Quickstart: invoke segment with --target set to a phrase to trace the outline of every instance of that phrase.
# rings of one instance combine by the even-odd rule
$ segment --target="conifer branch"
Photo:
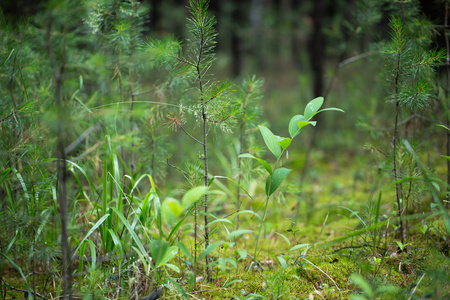
[[[196,142],[202,145],[204,145],[204,143],[200,141],[190,134],[181,124],[177,124],[177,126],[181,128],[185,133],[187,135]]]

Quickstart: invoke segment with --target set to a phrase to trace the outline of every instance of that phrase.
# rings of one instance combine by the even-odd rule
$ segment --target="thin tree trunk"
[[[205,100],[203,94],[203,90],[202,71],[200,66],[202,59],[204,40],[204,34],[202,31],[202,39],[200,43],[200,48],[198,60],[196,67],[197,74],[199,83],[199,88],[201,99],[202,112],[203,128],[203,148],[204,170],[204,182],[205,188],[208,188],[208,169],[207,134],[208,129],[207,126],[207,117],[205,105]],[[204,202],[204,210],[205,214],[204,218],[205,224],[204,234],[205,242],[205,249],[207,249],[209,245],[209,233],[207,225],[208,225],[208,215],[207,217],[208,209],[208,193],[205,193]],[[209,255],[205,256],[207,278],[207,282],[212,282],[211,271],[209,264]]]
[[[397,164],[397,154],[398,132],[398,123],[399,105],[399,101],[396,101],[396,108],[394,125],[393,148],[393,160],[394,168],[393,166],[394,180],[396,181],[400,180],[399,179],[399,172]],[[401,193],[401,187],[400,183],[396,182],[396,195],[398,215],[400,219],[400,223],[401,241],[403,245],[404,243],[404,231],[402,217]]]
[[[312,15],[313,23],[313,31],[309,43],[309,51],[312,71],[313,73],[313,97],[323,96],[322,95],[324,89],[323,84],[324,62],[325,40],[323,29],[323,23],[325,8],[325,4],[323,0],[314,0],[314,6]]]
[[[50,21],[47,36],[47,41],[46,45],[52,66],[56,85],[55,95],[58,112],[58,130],[57,135],[58,139],[57,148],[57,167],[58,189],[57,200],[59,205],[61,226],[61,245],[63,257],[62,258],[62,269],[64,285],[63,286],[63,299],[72,299],[72,284],[73,280],[72,275],[72,265],[70,262],[70,251],[68,242],[67,217],[67,210],[68,206],[66,185],[67,177],[66,154],[65,156],[64,138],[65,118],[67,117],[64,112],[64,106],[62,102],[62,95],[63,75],[65,68],[65,64],[64,60],[65,56],[65,46],[64,44],[61,66],[58,67],[54,52],[51,43],[52,21]]]
[[[396,99],[395,117],[394,124],[393,147],[393,167],[394,179],[396,182],[396,193],[397,209],[398,215],[400,219],[400,227],[401,243],[404,244],[404,232],[402,216],[401,193],[401,184],[397,182],[399,179],[399,171],[397,165],[397,152],[398,134],[399,136],[398,129],[398,117],[400,106],[400,102]],[[399,51],[397,58],[397,65],[396,76],[394,80],[394,91],[396,98],[398,95],[398,88],[400,76],[401,53]],[[401,51],[401,49],[398,50]]]
[[[253,47],[253,52],[256,57],[256,61],[259,69],[263,71],[266,67],[266,61],[263,55],[262,49],[263,47],[262,21],[263,17],[263,5],[262,0],[252,0],[251,3],[250,15],[249,17],[252,30],[254,34]]]
[[[324,90],[323,78],[324,66],[324,58],[325,38],[323,32],[323,21],[325,9],[325,5],[323,0],[316,0],[313,7],[312,18],[314,20],[313,27],[313,31],[309,39],[308,50],[310,58],[313,75],[313,98],[323,96]],[[309,161],[311,153],[316,141],[317,133],[312,136],[309,146],[308,146],[304,162],[300,176],[300,192],[298,196],[297,207],[297,217],[299,217],[300,211],[300,204],[302,197],[301,193],[302,193],[304,181],[306,176],[307,164]],[[312,207],[314,203],[310,202],[310,207]]]

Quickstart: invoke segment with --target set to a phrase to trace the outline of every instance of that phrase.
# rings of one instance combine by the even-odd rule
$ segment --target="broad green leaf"
[[[265,161],[262,159],[256,157],[248,153],[247,153],[237,156],[240,158],[252,158],[256,160],[261,163],[261,165],[270,173],[268,174],[272,174],[272,169],[270,165]]]
[[[241,259],[244,260],[245,260],[248,255],[248,252],[244,249],[240,250],[237,250],[238,254],[239,254]]]
[[[150,252],[156,268],[157,267],[158,267],[169,261],[169,260],[175,256],[178,249],[178,247],[174,246],[170,247],[168,242],[163,240],[159,240],[155,239],[150,242]]]
[[[220,269],[225,270],[230,268],[226,265],[229,264],[233,267],[231,268],[237,269],[237,265],[235,260],[231,258],[225,258],[221,257],[208,265],[210,266],[218,266]]]
[[[164,265],[168,262],[175,257],[178,252],[178,247],[176,246],[172,246],[168,248],[164,254],[165,255],[161,258],[160,265]]]
[[[291,139],[289,138],[284,138],[280,141],[278,141],[278,144],[284,149],[286,149],[291,143]]]
[[[231,239],[242,235],[244,234],[251,233],[255,232],[253,230],[243,229],[238,229],[240,230],[236,230],[232,232],[228,235],[228,239],[230,239],[231,241]]]
[[[198,260],[199,261],[205,257],[211,252],[222,244],[224,242],[219,241],[209,245],[203,252],[199,255]]]
[[[223,258],[223,261],[225,264],[228,263],[235,269],[237,269],[237,265],[236,261],[230,258]]]
[[[286,269],[287,267],[287,263],[283,256],[282,255],[278,255],[280,256],[277,256],[279,262],[283,269]]]
[[[290,169],[284,168],[279,168],[274,171],[272,175],[269,175],[266,181],[266,195],[270,196],[271,195],[277,190],[279,186],[291,171]]]
[[[324,101],[324,98],[322,97],[317,97],[309,102],[305,108],[304,114],[304,118],[308,121],[314,116],[322,105]]]
[[[306,121],[303,115],[296,115],[292,117],[289,124],[289,133],[291,137],[292,138],[293,138],[299,134],[301,129],[299,129],[298,124],[301,121]]]
[[[165,264],[165,266],[166,266],[178,273],[180,273],[180,270],[178,266],[171,264]]]
[[[207,188],[204,186],[198,186],[200,187],[195,187],[190,190],[184,194],[184,195],[181,202],[184,209],[188,209],[193,203],[197,201],[206,194]]]
[[[309,246],[309,244],[298,244],[300,245],[293,246],[289,251],[291,252],[296,250],[302,248]]]
[[[300,130],[304,127],[308,125],[310,125],[314,124],[313,126],[315,126],[315,124],[314,123],[306,121],[299,121],[297,125],[299,130]]]
[[[177,217],[179,217],[182,213],[184,209],[178,200],[173,198],[167,197],[163,202],[161,206],[161,210],[162,216],[165,221],[163,222],[173,224]]]
[[[266,127],[261,125],[258,125],[260,131],[262,135],[264,141],[269,150],[272,152],[277,159],[281,156],[281,148],[277,141],[277,139],[275,135]]]

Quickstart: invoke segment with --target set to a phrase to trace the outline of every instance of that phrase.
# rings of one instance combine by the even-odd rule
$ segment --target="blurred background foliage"
[[[382,74],[384,62],[381,52],[383,43],[389,39],[388,23],[391,16],[405,11],[416,19],[417,29],[412,28],[426,48],[445,49],[444,18],[444,1],[344,1],[256,0],[240,1],[211,1],[209,10],[217,19],[217,58],[212,71],[220,79],[232,78],[235,82],[252,73],[265,79],[265,96],[262,102],[264,117],[274,128],[282,130],[285,118],[316,96],[326,96],[327,105],[341,107],[353,117],[340,117],[322,122],[319,135],[328,134],[337,138],[319,138],[320,149],[331,149],[348,153],[356,151],[363,152],[364,143],[372,144],[367,135],[378,137],[384,133],[392,114],[385,100],[387,93],[385,80]],[[105,83],[112,80],[89,80],[101,76],[117,81],[118,77],[105,71],[118,70],[133,61],[134,67],[142,68],[149,63],[148,57],[136,57],[143,54],[133,54],[148,38],[163,39],[169,35],[185,44],[189,38],[185,24],[187,0],[149,0],[141,2],[136,8],[134,21],[114,24],[116,19],[126,17],[111,12],[114,6],[121,2],[123,13],[134,1],[103,1],[105,8],[97,14],[111,14],[105,18],[92,12],[98,8],[100,1],[85,1],[73,10],[65,23],[66,31],[78,30],[79,43],[75,46],[80,64],[84,69],[77,70],[83,77],[85,86],[83,92],[88,93],[90,89],[98,93],[119,96],[118,85]],[[2,2],[3,20],[17,33],[26,35],[26,30],[38,30],[40,26],[35,19],[48,16],[53,1],[7,1]],[[138,98],[163,101],[172,96],[167,94],[169,86],[156,83],[163,76],[157,72],[141,71],[133,89],[140,92],[158,87],[151,93]],[[429,111],[431,120],[444,120],[443,111],[435,101]],[[33,20],[25,30],[23,23],[27,20]],[[92,97],[93,104],[99,101],[99,97]],[[96,30],[109,31],[104,34],[97,34]],[[124,36],[114,37],[120,31],[124,32]],[[102,20],[103,24],[97,24],[95,17]],[[425,130],[437,130],[427,125]],[[32,54],[22,50],[23,56]],[[96,43],[89,34],[94,34]],[[24,76],[33,76],[28,71]],[[129,79],[122,75],[124,82]],[[99,105],[107,103],[105,99]]]
[[[0,222],[9,229],[0,232],[0,251],[12,259],[22,257],[22,265],[44,258],[51,260],[58,256],[58,209],[56,201],[56,168],[55,163],[58,126],[54,92],[56,82],[48,45],[53,47],[56,61],[63,66],[64,135],[65,155],[86,173],[82,176],[75,165],[69,165],[68,196],[71,208],[69,214],[71,236],[76,236],[91,220],[87,217],[92,204],[102,197],[106,170],[118,180],[125,193],[134,192],[133,183],[119,177],[128,174],[134,181],[142,174],[151,174],[164,198],[170,199],[199,184],[201,153],[189,137],[179,132],[181,123],[194,135],[200,132],[192,102],[194,73],[176,62],[190,44],[190,38],[186,23],[188,0],[96,0],[72,1],[2,0],[0,10],[0,164]],[[389,25],[392,16],[401,16],[405,23],[405,30],[416,49],[448,51],[447,2],[442,0],[402,1],[338,0],[211,0],[209,11],[217,20],[216,59],[210,71],[220,82],[231,81],[229,99],[234,106],[244,109],[246,96],[252,99],[246,120],[240,119],[232,129],[211,128],[211,173],[241,180],[242,175],[251,194],[262,193],[262,187],[248,179],[260,174],[253,164],[236,158],[242,152],[264,155],[257,124],[269,124],[273,132],[287,136],[287,122],[294,114],[301,113],[307,102],[318,96],[325,96],[325,107],[339,107],[347,113],[324,117],[315,130],[305,129],[292,146],[286,161],[298,173],[291,176],[284,192],[276,195],[278,203],[285,204],[287,213],[274,210],[275,221],[280,216],[320,224],[328,210],[311,211],[316,204],[320,208],[373,200],[377,188],[392,197],[392,186],[384,186],[379,182],[392,182],[390,157],[395,109],[391,102],[392,84],[385,52],[391,40]],[[399,122],[401,135],[410,138],[431,173],[444,181],[447,175],[443,155],[448,155],[448,133],[435,124],[448,124],[448,63],[433,67],[436,73],[425,74],[430,83],[428,96],[419,110],[401,110]],[[228,195],[214,198],[211,213],[234,210],[234,205],[226,201],[235,188],[232,184],[220,186]],[[403,150],[402,162],[405,176],[415,176],[412,158]],[[411,192],[419,199],[425,189],[420,184]],[[111,189],[111,199],[121,199],[121,191]],[[258,209],[259,203],[247,203],[247,207]],[[174,223],[177,216],[167,215],[167,221]],[[252,85],[257,85],[254,94],[249,93]],[[89,178],[96,189],[89,190]],[[442,184],[442,193],[448,188]]]

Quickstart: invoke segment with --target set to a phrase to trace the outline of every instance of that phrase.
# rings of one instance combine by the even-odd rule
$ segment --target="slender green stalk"
[[[255,260],[257,260],[257,251],[259,243],[260,238],[262,233],[262,229],[264,224],[265,217],[266,219],[268,205],[270,197],[271,196],[266,196],[264,212],[263,218],[262,218],[261,222],[258,236],[255,248],[254,257]]]

